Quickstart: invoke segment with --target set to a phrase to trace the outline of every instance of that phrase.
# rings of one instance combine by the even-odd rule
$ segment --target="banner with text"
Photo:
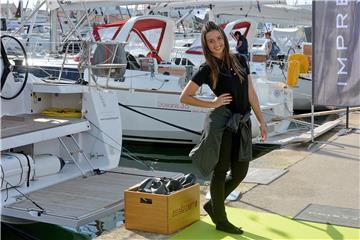
[[[360,0],[330,0],[328,1],[313,1],[313,56],[312,77],[313,81],[312,86],[312,99],[314,105],[327,106],[334,106],[345,107],[360,106]]]

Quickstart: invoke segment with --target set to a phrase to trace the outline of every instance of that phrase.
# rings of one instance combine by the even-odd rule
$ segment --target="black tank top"
[[[250,103],[248,97],[248,75],[251,74],[247,63],[245,57],[236,55],[242,68],[242,72],[246,72],[246,76],[242,76],[242,82],[239,77],[236,73],[232,68],[228,69],[222,61],[222,60],[217,59],[217,63],[219,71],[218,77],[218,81],[217,85],[215,89],[213,89],[211,79],[211,70],[208,64],[201,65],[199,69],[195,74],[191,80],[199,86],[206,84],[210,86],[216,96],[226,93],[230,93],[233,99],[231,103],[226,106],[234,113],[239,113],[244,114],[250,112],[251,108]]]

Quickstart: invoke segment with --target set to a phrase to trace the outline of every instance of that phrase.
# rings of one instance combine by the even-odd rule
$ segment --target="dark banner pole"
[[[346,129],[349,129],[349,107],[346,107]]]

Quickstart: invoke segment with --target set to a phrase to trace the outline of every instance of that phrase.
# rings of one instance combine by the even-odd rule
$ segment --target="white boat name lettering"
[[[337,72],[338,76],[342,75],[346,75],[348,74],[347,69],[347,61],[348,61],[347,57],[341,57],[341,50],[342,51],[347,50],[347,48],[345,42],[344,36],[340,34],[336,38],[336,50],[337,50],[340,57],[337,57],[338,66],[338,70]],[[347,30],[348,28],[347,22],[348,14],[344,14],[340,12],[336,15],[336,28],[338,33],[341,29]],[[349,1],[345,0],[337,0],[336,4],[341,10],[341,6],[347,6]],[[338,82],[338,85],[346,85],[346,82]]]
[[[189,108],[189,106],[184,104],[170,103],[158,103],[158,107],[163,108],[178,109],[184,109],[188,110]]]

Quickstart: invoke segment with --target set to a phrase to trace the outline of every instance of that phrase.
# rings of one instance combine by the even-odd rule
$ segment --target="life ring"
[[[81,116],[81,111],[77,109],[71,108],[47,108],[42,111],[42,114],[48,116],[66,117],[73,118],[80,118]]]

